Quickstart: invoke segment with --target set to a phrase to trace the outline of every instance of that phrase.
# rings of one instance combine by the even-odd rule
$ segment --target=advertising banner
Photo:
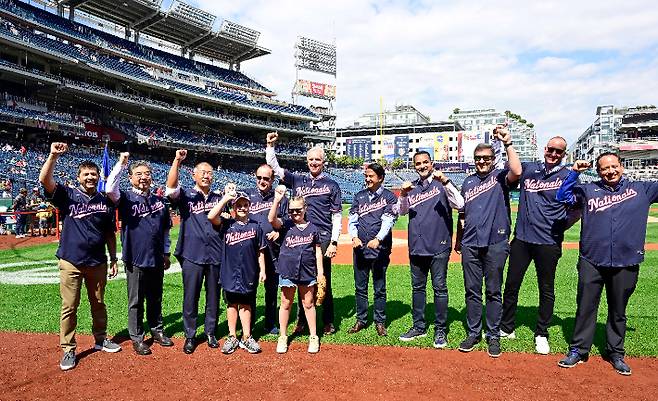
[[[395,136],[394,141],[394,159],[397,158],[407,161],[409,154],[409,138],[408,134],[403,136]]]
[[[335,99],[336,95],[336,87],[333,85],[315,82],[307,80],[298,79],[295,85],[294,92],[300,95],[304,96],[308,96],[321,98],[326,99]]]
[[[445,161],[449,160],[449,134],[446,133],[434,134],[435,139],[434,148],[434,161]]]
[[[346,155],[355,158],[362,158],[367,161],[371,160],[372,148],[372,140],[368,138],[350,138],[345,141],[346,151]]]
[[[463,160],[459,160],[469,163],[474,163],[473,153],[477,144],[485,142],[485,133],[477,131],[463,131],[461,138],[461,155],[463,156]]]

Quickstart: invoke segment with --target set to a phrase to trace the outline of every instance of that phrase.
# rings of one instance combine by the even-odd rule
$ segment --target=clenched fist
[[[273,147],[278,139],[278,133],[276,132],[271,132],[267,134],[267,145]]]
[[[576,161],[575,161],[572,167],[573,171],[580,172],[581,172],[585,171],[591,167],[591,165],[588,161],[582,160],[578,160]]]
[[[414,187],[411,181],[406,181],[402,184],[401,189],[401,196],[406,196]]]
[[[278,185],[275,190],[275,195],[274,193],[275,199],[275,200],[280,201],[284,198],[287,190],[288,189],[284,186],[286,185]]]
[[[58,156],[64,153],[68,150],[68,146],[66,143],[58,142],[52,142],[51,145],[50,150],[50,154]]]
[[[119,161],[121,165],[125,166],[128,164],[129,156],[130,155],[129,152],[121,152],[119,156]]]
[[[187,155],[187,150],[185,149],[178,149],[176,152],[175,160],[181,161],[185,160],[185,159]]]

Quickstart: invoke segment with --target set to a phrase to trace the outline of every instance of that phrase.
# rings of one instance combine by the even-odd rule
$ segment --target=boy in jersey
[[[219,203],[212,208],[208,215],[209,221],[220,230],[220,237],[223,241],[222,260],[220,270],[220,279],[227,305],[227,316],[229,331],[229,335],[222,348],[223,354],[231,354],[239,347],[244,349],[251,353],[261,353],[261,348],[251,334],[252,299],[254,298],[258,282],[262,283],[266,280],[265,265],[265,252],[267,245],[264,233],[259,223],[249,218],[249,211],[250,203],[248,195],[242,192],[236,193],[231,186],[225,193]],[[235,219],[224,219],[220,215],[231,201],[235,214]],[[242,339],[238,340],[236,334],[238,316],[242,327]]]
[[[209,163],[203,162],[196,164],[191,175],[195,184],[193,188],[180,188],[179,183],[179,172],[181,165],[187,156],[187,149],[178,149],[168,174],[165,194],[171,202],[172,206],[178,208],[181,220],[177,245],[174,253],[181,265],[183,284],[183,304],[182,311],[185,340],[182,351],[187,354],[193,353],[196,346],[195,340],[197,327],[198,305],[202,286],[205,280],[205,314],[204,329],[208,346],[217,349],[219,345],[215,335],[219,311],[219,298],[220,294],[219,277],[222,243],[207,216],[210,210],[220,202],[222,195],[211,190],[213,179],[213,168]]]
[[[646,229],[650,205],[658,201],[658,182],[629,181],[623,174],[624,168],[618,155],[614,153],[603,153],[596,159],[596,166],[600,181],[584,184],[578,184],[579,174],[591,167],[590,163],[581,159],[574,163],[572,169],[556,195],[557,200],[571,206],[582,208],[581,234],[579,247],[577,305],[574,330],[569,349],[565,358],[558,362],[559,367],[570,368],[587,361],[596,328],[597,314],[602,291],[605,286],[608,308],[608,317],[606,327],[606,356],[618,374],[631,375],[631,369],[624,361],[624,344],[626,328],[626,307],[638,281],[639,265],[644,261]]]
[[[120,153],[119,160],[109,175],[106,187],[107,197],[117,205],[121,221],[122,257],[126,273],[128,296],[128,331],[133,344],[134,351],[139,355],[151,355],[151,349],[144,339],[143,319],[146,305],[146,317],[154,341],[165,347],[173,346],[173,341],[163,332],[162,302],[164,270],[170,267],[169,252],[169,231],[171,224],[169,209],[162,198],[151,192],[152,174],[150,165],[144,161],[137,161],[128,166],[129,152]],[[119,176],[127,167],[131,190],[124,191],[119,189]]]
[[[458,348],[463,352],[471,352],[481,339],[482,327],[482,283],[484,278],[486,298],[486,336],[488,355],[493,358],[500,356],[499,328],[502,315],[502,296],[501,292],[504,266],[509,252],[510,218],[510,204],[509,195],[510,183],[515,183],[523,171],[518,155],[514,149],[508,129],[499,125],[494,131],[495,138],[504,145],[508,160],[508,169],[494,169],[495,156],[491,144],[480,144],[476,146],[474,154],[476,173],[466,178],[462,186],[461,192],[464,199],[464,208],[460,210],[455,250],[462,253],[462,260],[466,302],[467,336]]]
[[[374,308],[373,319],[378,336],[386,336],[386,272],[390,259],[392,244],[392,234],[391,229],[395,222],[396,214],[393,210],[397,202],[397,197],[390,191],[382,187],[385,175],[385,169],[378,163],[372,163],[366,167],[364,174],[365,178],[366,188],[355,195],[349,214],[348,230],[352,239],[353,249],[353,263],[355,286],[356,314],[356,321],[354,326],[347,331],[351,334],[359,332],[367,326],[368,302],[368,283],[370,273],[372,270],[374,298]]]
[[[92,329],[95,341],[94,349],[110,352],[119,352],[122,348],[107,338],[107,313],[104,297],[107,277],[114,278],[117,274],[116,242],[114,212],[111,202],[102,194],[96,191],[101,169],[93,162],[84,162],[79,165],[78,172],[79,188],[69,188],[55,181],[53,175],[57,159],[68,150],[67,144],[55,142],[51,144],[50,153],[41,170],[39,180],[44,187],[46,196],[51,198],[51,202],[61,211],[63,226],[56,256],[59,260],[61,306],[60,325],[60,345],[64,353],[60,363],[61,370],[70,370],[76,366],[76,345],[75,334],[82,283],[86,286],[91,311]],[[110,263],[108,268],[105,245],[110,255]]]

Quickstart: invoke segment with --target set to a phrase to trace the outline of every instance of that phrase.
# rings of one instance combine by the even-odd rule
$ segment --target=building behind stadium
[[[419,151],[428,151],[435,161],[445,163],[447,167],[464,168],[473,164],[473,151],[478,143],[492,143],[492,132],[496,125],[507,123],[511,132],[515,146],[522,161],[537,160],[536,134],[534,126],[511,112],[501,112],[494,109],[455,110],[446,120],[431,122],[430,118],[410,105],[397,105],[394,109],[381,112],[365,114],[360,117],[349,127],[337,129],[334,147],[337,156],[348,156],[356,158],[362,158],[366,161],[385,159],[388,163],[398,158],[410,164],[412,155]]]

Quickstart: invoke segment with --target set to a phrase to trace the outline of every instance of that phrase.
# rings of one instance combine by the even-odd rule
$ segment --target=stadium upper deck
[[[167,93],[180,93],[183,98],[192,98],[199,102],[236,109],[242,112],[262,114],[272,120],[283,119],[302,122],[310,129],[309,122],[320,120],[319,116],[304,107],[272,99],[272,92],[239,72],[201,63],[131,42],[65,19],[53,14],[15,0],[0,0],[0,17],[3,21],[0,28],[0,42],[19,49],[29,50],[46,57],[52,58],[75,69],[91,70],[117,78],[129,80],[151,90],[155,89]]]

